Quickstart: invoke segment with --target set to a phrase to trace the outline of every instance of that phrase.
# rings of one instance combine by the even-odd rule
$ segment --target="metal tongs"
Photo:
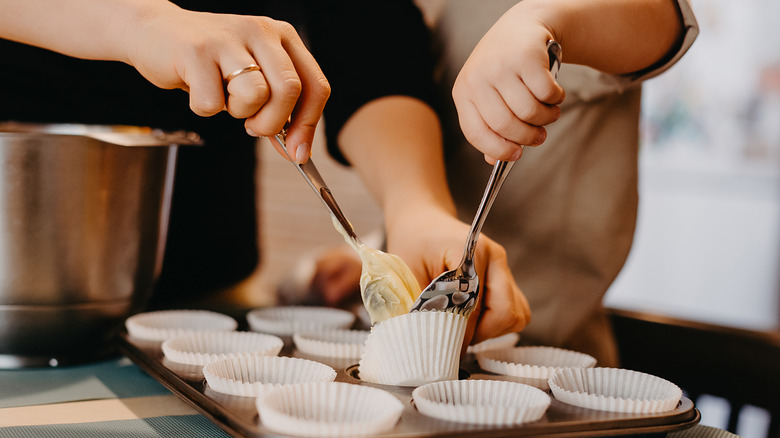
[[[357,245],[362,245],[351,224],[338,205],[332,193],[324,181],[311,158],[306,163],[302,164],[297,163],[292,158],[287,150],[286,141],[287,125],[282,131],[274,136],[277,142],[290,160],[296,167],[306,180],[311,188],[316,192],[331,214],[338,222],[353,242]]]
[[[410,312],[429,310],[448,311],[468,317],[476,306],[479,296],[480,283],[473,261],[477,240],[483,224],[499,190],[509,173],[515,162],[498,160],[495,164],[479,206],[474,218],[466,243],[462,260],[456,269],[447,271],[435,279],[426,287],[413,305]],[[549,40],[547,46],[550,70],[556,79],[560,67],[562,50],[560,45],[555,41]]]

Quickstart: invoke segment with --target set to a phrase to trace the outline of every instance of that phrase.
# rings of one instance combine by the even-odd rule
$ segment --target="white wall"
[[[698,320],[757,329],[780,328],[780,105],[780,2],[773,0],[753,0],[738,2],[722,0],[692,1],[701,29],[699,37],[685,57],[667,73],[646,83],[643,101],[642,148],[640,163],[640,212],[635,244],[626,266],[606,298],[606,305],[636,309],[650,309]]]

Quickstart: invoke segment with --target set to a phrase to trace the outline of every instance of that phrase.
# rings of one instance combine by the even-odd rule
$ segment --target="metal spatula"
[[[362,245],[351,224],[347,219],[337,203],[332,193],[324,181],[319,172],[312,159],[303,164],[298,164],[289,155],[286,144],[286,126],[281,133],[275,135],[275,139],[279,145],[287,155],[290,160],[296,167],[312,189],[316,192],[331,214],[338,222],[346,233],[352,240],[355,245]]]
[[[475,307],[479,298],[480,283],[473,261],[477,240],[483,224],[497,194],[515,162],[499,161],[495,164],[468,235],[462,260],[456,269],[445,272],[431,282],[423,291],[411,308],[410,312],[430,310],[447,311],[460,314],[468,317]],[[550,69],[556,78],[560,67],[561,47],[557,42],[550,40],[547,45]]]
[[[373,323],[377,323],[397,314],[406,312],[420,288],[413,273],[399,257],[369,247],[360,241],[351,224],[346,218],[336,202],[334,197],[317,170],[311,158],[304,164],[298,164],[291,160],[331,213],[334,226],[358,254],[362,263],[360,285],[361,297]],[[286,129],[274,138],[288,156],[286,144]]]

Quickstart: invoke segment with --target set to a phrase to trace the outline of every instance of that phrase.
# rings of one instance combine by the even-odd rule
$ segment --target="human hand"
[[[462,258],[465,242],[470,227],[445,211],[431,209],[423,212],[417,210],[414,215],[396,215],[395,219],[388,223],[388,251],[401,257],[411,268],[421,285],[426,285],[442,273],[458,266]],[[525,297],[514,280],[508,264],[506,253],[503,247],[485,235],[480,235],[475,253],[475,265],[480,279],[481,291],[480,299],[468,322],[464,346],[505,334],[521,331],[530,321],[530,309]]]
[[[287,305],[316,305],[352,309],[358,305],[363,306],[360,291],[360,279],[362,266],[361,260],[353,248],[345,244],[326,248],[322,251],[312,255],[302,257],[280,281],[277,285],[276,296],[279,303]]]
[[[360,258],[351,247],[343,245],[327,249],[316,258],[314,272],[310,287],[310,294],[320,298],[325,305],[333,307],[346,307],[356,301],[360,302],[360,278],[362,266]]]
[[[523,145],[534,146],[542,144],[547,137],[544,125],[554,122],[560,115],[559,104],[564,100],[565,92],[557,83],[554,76],[549,70],[549,59],[546,49],[548,40],[554,39],[552,33],[536,18],[522,9],[522,3],[511,9],[495,23],[476,46],[456,78],[452,93],[458,113],[461,128],[467,140],[484,154],[486,161],[492,164],[497,160],[515,161],[522,155]]]
[[[330,93],[330,86],[315,60],[290,24],[269,18],[196,12],[181,9],[167,2],[162,2],[148,11],[142,25],[135,31],[128,62],[156,86],[168,89],[179,88],[189,92],[191,110],[200,116],[210,116],[226,109],[233,117],[246,119],[245,126],[249,134],[255,136],[269,136],[279,133],[290,118],[287,139],[290,156],[297,162],[305,162],[309,156],[316,126]],[[253,64],[261,69],[240,74],[227,81],[229,75]]]

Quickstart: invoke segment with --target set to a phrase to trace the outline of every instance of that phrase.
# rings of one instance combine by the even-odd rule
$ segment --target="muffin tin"
[[[699,422],[701,416],[690,399],[683,397],[674,409],[666,412],[641,414],[600,411],[567,404],[551,396],[551,404],[540,420],[516,426],[485,426],[447,421],[426,416],[419,412],[412,398],[413,387],[387,386],[363,382],[357,376],[357,359],[353,365],[344,367],[343,360],[322,357],[317,360],[334,368],[337,373],[335,381],[380,388],[395,396],[403,405],[402,417],[393,428],[375,436],[384,437],[445,437],[458,436],[481,437],[551,437],[626,436],[640,434],[658,434],[662,436],[669,432],[687,429]],[[151,375],[229,434],[238,437],[275,437],[280,435],[263,425],[260,420],[254,398],[228,395],[210,389],[201,375],[183,372],[174,367],[167,367],[159,343],[135,339],[123,332],[120,341],[120,346],[125,354]],[[461,363],[460,378],[467,378],[472,374],[484,373],[471,355]],[[299,355],[291,343],[287,343],[279,355],[292,357]],[[500,380],[502,376],[491,376]]]

